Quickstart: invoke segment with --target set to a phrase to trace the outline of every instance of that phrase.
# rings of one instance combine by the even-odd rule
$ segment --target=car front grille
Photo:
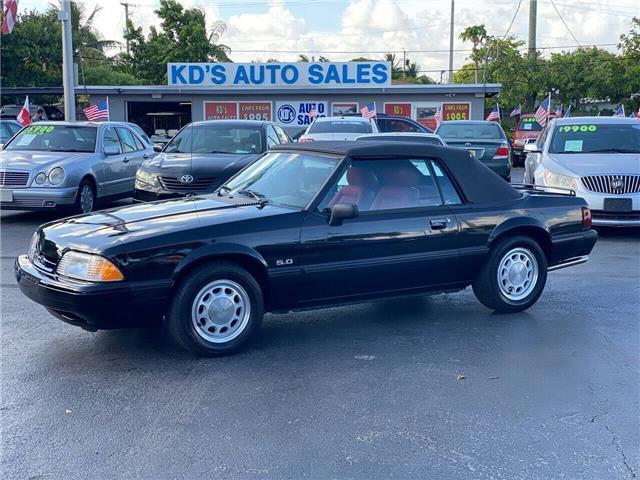
[[[29,172],[19,171],[10,171],[0,170],[0,187],[23,187],[27,185],[29,177]]]
[[[589,191],[597,193],[614,194],[614,195],[636,193],[640,192],[640,175],[594,175],[592,176],[586,176],[582,177],[582,182]]]
[[[607,212],[596,210],[591,210],[593,220],[621,221],[640,221],[640,211],[622,212]]]
[[[195,178],[192,182],[186,183],[181,182],[180,178],[170,177],[164,177],[162,175],[159,179],[161,185],[165,190],[169,191],[192,192],[202,192],[212,190],[217,186],[218,178],[214,177],[202,178]]]

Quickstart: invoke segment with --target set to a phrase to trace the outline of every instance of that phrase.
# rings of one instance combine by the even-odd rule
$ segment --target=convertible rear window
[[[9,144],[5,146],[4,150],[29,151],[74,152],[95,152],[97,128],[86,126],[55,125],[36,123],[22,130]]]
[[[626,123],[602,123],[584,124],[569,124],[557,125],[554,130],[549,152],[570,154],[581,153],[640,153],[640,124]]]
[[[335,121],[317,121],[309,127],[308,133],[318,134],[319,133],[372,133],[372,128],[371,123],[366,122],[343,120],[337,120]]]

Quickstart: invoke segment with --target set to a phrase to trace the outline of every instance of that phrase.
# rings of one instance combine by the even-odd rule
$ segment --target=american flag
[[[436,128],[441,123],[442,115],[440,106],[438,106],[436,112],[434,116],[434,119],[436,123]]]
[[[554,114],[558,116],[559,117],[561,117],[563,112],[563,106],[564,105],[560,104],[555,111]]]
[[[501,116],[500,111],[499,105],[497,103],[496,105],[491,111],[488,116],[487,115],[486,121],[500,121]]]
[[[518,104],[513,110],[510,114],[510,117],[521,115],[521,104]]]
[[[368,118],[372,118],[376,117],[376,108],[375,103],[370,103],[360,109],[360,111],[363,117]]]
[[[315,108],[310,111],[309,111],[308,115],[313,118],[313,117],[317,116],[317,110]]]
[[[571,105],[569,105],[564,113],[563,117],[566,118],[572,117],[571,116]]]
[[[104,100],[94,105],[90,105],[83,110],[83,112],[89,121],[94,121],[100,119],[109,119],[109,114],[108,101]]]
[[[546,126],[549,114],[550,106],[550,94],[540,105],[534,114],[537,121],[542,127]]]
[[[5,0],[4,6],[2,26],[1,27],[1,34],[9,34],[12,32],[15,22],[17,14],[18,4],[18,0]]]
[[[621,105],[614,113],[612,116],[615,117],[625,117],[624,106],[625,105]]]
[[[640,107],[636,115],[637,119],[640,120]]]

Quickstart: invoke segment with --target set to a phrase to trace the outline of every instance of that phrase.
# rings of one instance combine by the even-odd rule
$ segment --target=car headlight
[[[571,189],[575,190],[579,187],[575,178],[555,173],[545,169],[544,174],[544,179],[547,186]]]
[[[152,185],[156,185],[157,181],[157,176],[154,174],[144,170],[145,169],[141,168],[137,171],[136,176],[136,180],[140,181],[144,183]]]
[[[123,275],[117,267],[109,260],[99,255],[91,254],[75,251],[69,251],[64,254],[57,267],[56,271],[59,275],[81,280],[96,282],[103,282],[120,281],[124,279]]]
[[[35,177],[34,181],[35,179],[36,184],[41,185],[47,180],[47,175],[43,172],[39,172]]]
[[[525,144],[525,140],[523,139],[516,139],[513,144],[516,146],[523,146]]]
[[[33,262],[38,249],[39,235],[37,231],[32,235],[32,236],[28,252],[28,258]]]
[[[49,173],[48,177],[51,184],[52,185],[59,185],[64,180],[65,174],[64,170],[60,167],[54,167]]]

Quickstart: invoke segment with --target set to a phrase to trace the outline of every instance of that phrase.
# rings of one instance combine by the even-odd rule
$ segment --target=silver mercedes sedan
[[[602,117],[553,118],[544,130],[536,143],[525,144],[526,153],[524,181],[531,184],[570,189],[588,202],[592,213],[593,224],[604,226],[640,226],[640,121],[632,118]]]
[[[152,146],[144,142],[134,130],[123,122],[39,122],[24,128],[7,143],[0,152],[0,209],[27,210],[46,210],[60,208],[70,209],[78,213],[86,213],[92,211],[100,201],[133,196],[136,171],[145,160],[155,155]]]

